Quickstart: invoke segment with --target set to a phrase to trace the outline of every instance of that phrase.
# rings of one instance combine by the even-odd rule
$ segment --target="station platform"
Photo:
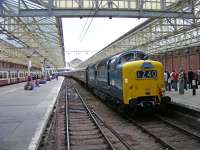
[[[37,147],[40,136],[42,132],[46,125],[47,121],[52,109],[60,90],[64,78],[59,76],[59,80],[55,80],[49,81],[45,84],[40,85],[40,87],[36,87],[31,91],[25,91],[23,86],[27,83],[23,83],[1,87],[0,88],[0,150],[33,150]]]
[[[173,90],[169,92],[170,91],[166,91],[166,95],[171,97],[172,103],[176,103],[175,104],[183,106],[188,108],[193,109],[200,112],[200,88],[196,89],[196,95],[192,95],[192,89],[189,89],[184,91],[184,95],[180,95],[178,91],[177,92],[173,91]]]

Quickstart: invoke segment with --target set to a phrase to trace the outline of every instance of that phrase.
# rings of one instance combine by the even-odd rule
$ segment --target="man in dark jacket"
[[[188,78],[189,86],[190,90],[192,87],[192,81],[194,77],[194,74],[191,67],[188,72]]]

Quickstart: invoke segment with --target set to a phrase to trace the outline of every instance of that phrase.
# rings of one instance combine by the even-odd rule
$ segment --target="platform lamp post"
[[[45,80],[47,80],[47,75],[46,68],[46,64],[47,58],[44,58],[43,63],[43,75]]]
[[[34,88],[34,84],[32,83],[31,70],[32,65],[31,58],[33,57],[37,57],[42,55],[40,54],[36,51],[35,50],[32,54],[27,56],[28,60],[28,80],[25,86],[24,87],[25,90],[33,90]]]

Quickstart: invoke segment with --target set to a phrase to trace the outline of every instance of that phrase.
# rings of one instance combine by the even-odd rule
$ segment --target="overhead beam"
[[[191,19],[195,18],[193,14],[189,12],[185,12],[167,11],[161,11],[143,10],[142,12],[139,10],[125,10],[114,9],[110,10],[106,9],[99,9],[97,10],[91,9],[47,9],[22,9],[17,13],[10,12],[9,14],[4,14],[0,16],[5,17],[50,17],[54,16],[59,17],[117,17],[122,18],[120,17],[127,18],[151,18],[149,17],[158,18],[180,18]]]

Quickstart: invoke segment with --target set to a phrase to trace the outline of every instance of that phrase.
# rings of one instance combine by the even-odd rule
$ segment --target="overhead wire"
[[[97,9],[97,7],[82,37],[80,38],[80,44],[83,41],[91,25],[93,20],[98,10],[98,8],[101,6],[102,3],[102,0],[100,2]],[[92,10],[90,11],[90,14],[91,14]],[[85,24],[84,27],[85,27]],[[89,17],[88,17],[89,18]],[[89,19],[88,19],[89,20]]]
[[[80,40],[84,31],[89,19],[89,18],[88,16],[86,21],[87,22],[85,22],[81,32],[79,36],[79,40]],[[91,9],[89,14],[90,16],[91,11]]]
[[[86,26],[88,23],[89,18],[88,16],[86,21],[87,22],[85,22],[81,32],[79,36],[79,43],[77,47],[79,47],[79,46],[82,41],[81,38],[82,40],[83,35],[85,34],[84,30],[85,30]],[[90,10],[89,15],[89,17],[92,12],[92,10]],[[94,5],[92,5],[92,8],[94,8]],[[84,33],[84,34],[83,34],[83,33]]]

